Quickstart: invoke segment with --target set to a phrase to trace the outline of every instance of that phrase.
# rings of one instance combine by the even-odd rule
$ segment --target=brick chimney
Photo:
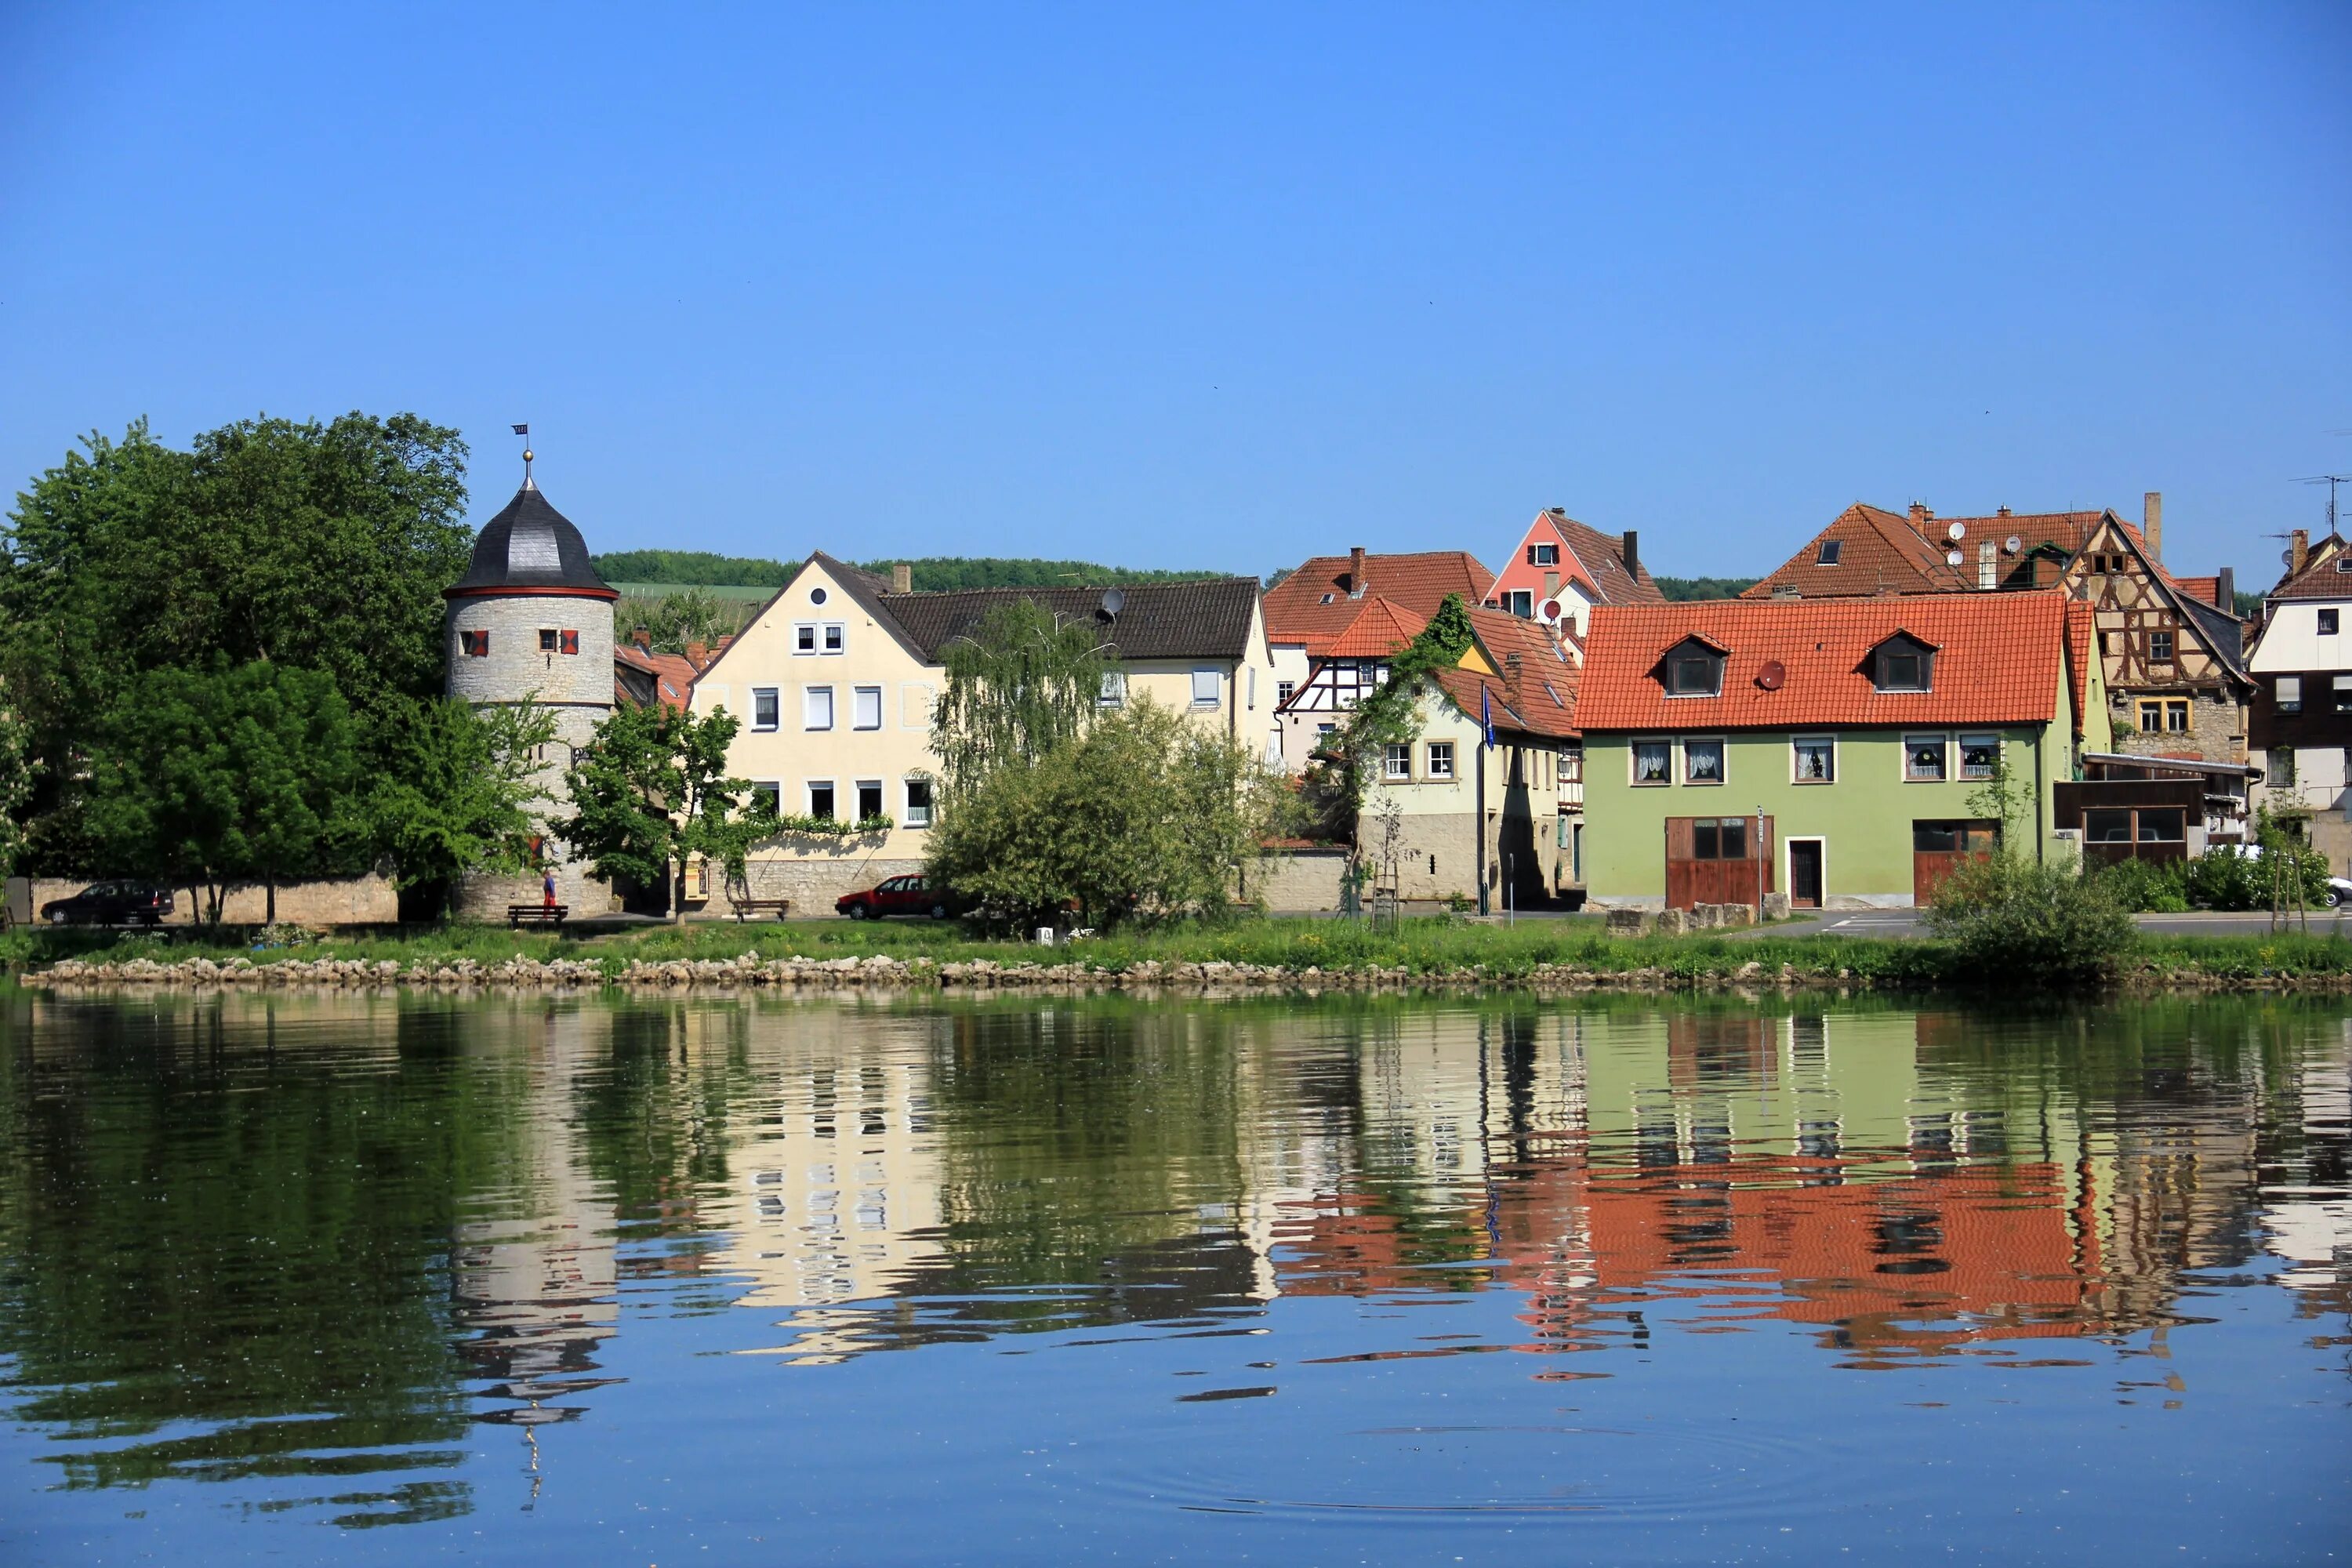
[[[1909,521],[1916,527],[1919,527],[1933,518],[1935,514],[1924,502],[1914,501],[1909,504],[1908,512]]]
[[[1638,531],[1628,529],[1622,537],[1622,557],[1627,572],[1638,581],[1640,576],[1640,565],[1638,547]]]
[[[2224,565],[2217,572],[2215,597],[2217,607],[2232,616],[2237,615],[2234,584],[2234,568]]]
[[[2299,575],[2306,567],[2309,550],[2309,534],[2307,530],[2296,529],[2290,533],[2289,567],[2289,575]]]
[[[1518,702],[1523,673],[1521,654],[1517,652],[1506,653],[1504,660],[1503,679],[1506,690],[1515,706]]]
[[[720,636],[711,649],[711,656],[713,659],[725,653],[736,638],[736,634],[729,633]]]
[[[911,578],[911,566],[909,563],[901,562],[893,564],[891,571],[892,592],[896,594],[907,594],[912,592]]]
[[[1360,545],[1351,547],[1349,578],[1349,594],[1350,598],[1360,599],[1366,593],[1366,550]]]
[[[706,645],[698,640],[686,643],[684,649],[684,655],[693,668],[698,673],[707,666],[709,650]]]
[[[649,629],[642,625],[634,628],[631,634],[631,641],[641,651],[649,653],[651,638]]]
[[[2160,563],[2162,558],[2162,500],[2160,491],[2151,490],[2144,493],[2144,517],[2142,531],[2150,556]]]

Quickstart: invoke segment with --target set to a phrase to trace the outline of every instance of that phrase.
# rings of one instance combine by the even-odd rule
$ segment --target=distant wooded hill
[[[1123,568],[1080,561],[982,557],[933,557],[910,559],[912,586],[919,592],[988,587],[1103,585],[1196,581],[1225,575],[1213,572]],[[794,564],[768,559],[731,557],[705,552],[651,549],[604,553],[592,557],[598,573],[609,583],[625,583],[637,589],[656,584],[774,587],[787,581]],[[854,563],[887,579],[896,559]]]
[[[1752,586],[1759,579],[1707,577],[1684,578],[1654,574],[1654,580],[1668,602],[1683,602],[1732,598]]]

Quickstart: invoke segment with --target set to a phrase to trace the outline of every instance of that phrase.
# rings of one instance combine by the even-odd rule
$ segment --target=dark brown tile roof
[[[2303,573],[2286,574],[2266,595],[2275,599],[2334,599],[2352,597],[2352,570],[2343,569],[2345,562],[2352,562],[2352,552],[2347,552],[2344,541],[2330,537],[2313,543]]]
[[[1255,579],[1236,577],[1199,582],[1133,585],[1121,589],[1125,600],[1115,620],[1099,615],[1106,590],[1098,587],[1000,588],[902,594],[881,592],[874,595],[876,605],[931,662],[938,662],[945,644],[974,631],[993,606],[1015,599],[1039,605],[1061,619],[1097,622],[1118,657],[1124,659],[1194,658],[1237,660],[1246,657],[1259,590]]]
[[[1465,551],[1445,551],[1406,554],[1368,554],[1365,558],[1365,584],[1350,584],[1351,556],[1343,555],[1311,558],[1264,595],[1268,640],[1305,646],[1312,655],[1352,623],[1364,597],[1374,594],[1424,617],[1433,616],[1449,594],[1460,594],[1466,607],[1481,605],[1492,589],[1495,575]]]

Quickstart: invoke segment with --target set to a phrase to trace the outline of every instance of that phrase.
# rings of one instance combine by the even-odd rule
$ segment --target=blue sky
[[[477,521],[501,504],[519,471],[509,422],[532,423],[542,485],[600,548],[663,544],[762,554],[1036,553],[1262,573],[1315,552],[1462,546],[1497,564],[1540,505],[1643,536],[1653,569],[1686,574],[1767,570],[1852,499],[1955,512],[2108,504],[2135,516],[2144,489],[2166,492],[2168,561],[2268,581],[2283,529],[2318,521],[2324,492],[2290,482],[2352,461],[2352,5],[2163,7],[1132,6],[808,8],[0,7],[0,478],[17,486],[86,432],[145,416],[171,441],[243,416],[411,409],[462,428],[473,444]]]

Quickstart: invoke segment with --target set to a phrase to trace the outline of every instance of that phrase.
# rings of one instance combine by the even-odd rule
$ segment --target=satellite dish
[[[2281,557],[2282,563],[2292,566],[2293,562],[2293,554],[2292,548],[2282,552]]]
[[[1956,542],[1962,539],[1966,532],[1965,525],[1957,520],[1948,523],[1947,534],[1948,539]]]
[[[1539,607],[1540,619],[1548,623],[1555,623],[1559,620],[1562,613],[1561,606],[1557,599],[1547,599]]]
[[[1101,598],[1098,612],[1099,617],[1107,621],[1115,620],[1124,608],[1125,595],[1122,588],[1113,587],[1106,590]]]
[[[1785,681],[1787,672],[1784,664],[1778,660],[1769,660],[1760,667],[1755,678],[1758,686],[1768,691],[1780,689]]]
[[[2005,553],[2014,554],[2020,552],[2022,542],[2021,536],[2012,533],[2002,542]]]
[[[1963,563],[1964,557],[1963,552],[1957,549],[1948,551],[1946,557],[1948,564],[1957,567]]]

